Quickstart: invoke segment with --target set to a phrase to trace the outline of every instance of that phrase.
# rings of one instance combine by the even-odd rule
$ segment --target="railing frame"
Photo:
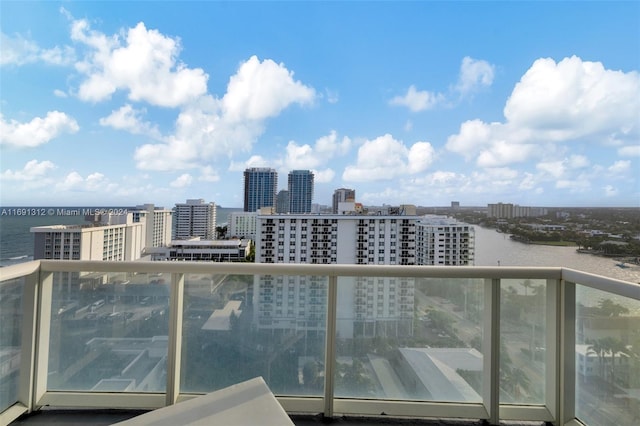
[[[322,397],[277,397],[287,412],[315,414],[320,412],[326,417],[332,417],[338,413],[356,415],[385,415],[403,417],[445,417],[478,418],[497,425],[500,420],[539,420],[561,425],[575,424],[575,353],[576,283],[640,301],[640,286],[566,268],[538,267],[445,267],[360,265],[313,265],[179,262],[99,262],[42,260],[0,269],[0,282],[24,276],[22,347],[18,403],[0,414],[0,423],[7,423],[24,412],[36,410],[45,405],[84,408],[89,407],[154,409],[197,396],[180,392],[183,306],[186,274],[313,275],[328,277],[328,288],[325,360],[325,389]],[[410,277],[423,278],[473,278],[485,280],[485,304],[483,324],[485,339],[483,346],[484,369],[482,403],[476,404],[338,398],[334,397],[336,362],[336,319],[338,276]],[[46,376],[48,369],[53,278],[54,272],[80,272],[85,271],[106,272],[171,273],[171,279],[166,393],[113,393],[48,391]],[[500,306],[500,284],[502,279],[543,279],[547,281],[546,303],[547,321],[545,375],[545,404],[535,406],[501,405],[499,400]]]

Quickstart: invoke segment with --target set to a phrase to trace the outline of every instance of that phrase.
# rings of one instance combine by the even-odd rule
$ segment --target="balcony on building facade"
[[[502,421],[533,421],[564,425],[636,424],[640,416],[640,285],[565,268],[549,267],[464,267],[163,262],[99,262],[42,260],[0,268],[0,424],[7,424],[19,416],[46,407],[132,409],[148,410],[167,406],[261,375],[288,414],[369,417],[479,419],[495,425]]]

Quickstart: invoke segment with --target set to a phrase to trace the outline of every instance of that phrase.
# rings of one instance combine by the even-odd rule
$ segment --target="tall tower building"
[[[175,204],[175,220],[176,224],[175,231],[175,239],[183,239],[198,236],[204,239],[213,240],[216,236],[216,206],[214,202],[207,203],[202,199],[189,199],[184,203]]]
[[[313,197],[314,175],[310,170],[294,170],[289,173],[288,178],[289,204],[289,213],[295,214],[300,213],[311,213],[311,205]]]
[[[335,214],[339,213],[338,210],[339,203],[344,202],[355,202],[355,190],[345,188],[335,189],[333,196],[332,211]]]
[[[244,175],[244,212],[255,212],[263,207],[274,207],[276,199],[278,175],[276,169],[266,168],[250,168],[245,170]]]

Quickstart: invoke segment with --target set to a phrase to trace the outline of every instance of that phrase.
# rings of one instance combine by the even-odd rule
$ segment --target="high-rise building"
[[[258,215],[256,230],[256,263],[364,264],[411,265],[415,264],[415,228],[418,216],[390,215],[311,215],[305,214],[271,215]]]
[[[293,170],[288,175],[289,208],[289,213],[295,214],[300,213],[311,213],[311,206],[313,198],[314,180],[314,174],[309,170]]]
[[[416,216],[389,215],[318,215],[302,214],[270,215],[259,215],[257,220],[255,261],[265,263],[360,264],[415,265],[415,232]],[[338,277],[338,299],[351,301],[338,306],[338,333],[344,337],[393,335],[406,336],[413,333],[415,279],[406,277]],[[323,331],[326,309],[327,284],[321,277],[291,277],[261,276],[254,279],[253,296],[256,327],[264,329],[288,329],[292,327],[307,331]]]
[[[200,237],[203,239],[211,240],[216,238],[216,204],[212,202],[207,203],[202,199],[189,199],[184,203],[178,203],[175,207],[175,239],[185,239],[193,237]]]
[[[146,228],[146,247],[163,247],[167,245],[171,242],[172,234],[172,221],[173,211],[162,207],[155,207],[154,204],[146,204],[136,206],[132,213],[134,224],[144,220]]]
[[[266,168],[247,168],[244,173],[244,212],[255,212],[264,207],[275,207],[276,195],[277,191],[278,175],[276,169]]]
[[[276,206],[276,213],[289,213],[290,203],[289,190],[280,190],[277,195]]]
[[[474,265],[474,242],[475,228],[471,225],[441,216],[425,216],[416,222],[416,265]]]
[[[340,213],[338,210],[340,202],[355,202],[355,196],[356,198],[355,190],[345,188],[335,189],[333,196],[332,203],[333,210],[331,211],[335,214]]]

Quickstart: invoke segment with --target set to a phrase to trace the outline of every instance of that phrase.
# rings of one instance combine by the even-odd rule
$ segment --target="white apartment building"
[[[192,237],[200,237],[204,239],[212,240],[216,238],[216,204],[212,202],[208,203],[201,199],[189,199],[184,203],[180,203],[176,204],[174,217],[175,223],[175,239],[188,239]]]
[[[440,216],[425,216],[416,221],[416,264],[421,265],[474,265],[475,228],[468,224]]]
[[[256,262],[269,263],[356,264],[382,264],[415,265],[415,216],[387,215],[319,215],[299,214],[277,215],[259,214],[257,218],[256,239]],[[338,333],[344,337],[394,335],[407,335],[412,333],[415,280],[410,278],[362,278],[340,277],[338,289]],[[293,329],[306,332],[323,331],[327,286],[325,277],[278,277],[266,276],[255,278],[253,299],[255,306],[257,327],[275,331]]]
[[[257,212],[231,212],[228,217],[228,230],[227,235],[231,237],[244,238],[255,240],[256,232],[256,228]]]
[[[258,215],[256,231],[256,263],[362,264],[415,265],[416,231],[417,216],[381,215],[312,215],[306,214],[290,215]]]
[[[164,247],[170,243],[172,235],[172,221],[173,211],[162,207],[155,207],[154,204],[146,204],[136,206],[133,212],[133,222],[140,222],[143,217],[146,224],[146,248],[157,247]]]
[[[107,261],[130,261],[139,259],[146,245],[146,224],[144,219],[134,223],[132,212],[125,215],[99,215],[92,217],[93,223],[85,225],[57,225],[34,227],[30,230],[34,235],[34,259],[94,260]]]

